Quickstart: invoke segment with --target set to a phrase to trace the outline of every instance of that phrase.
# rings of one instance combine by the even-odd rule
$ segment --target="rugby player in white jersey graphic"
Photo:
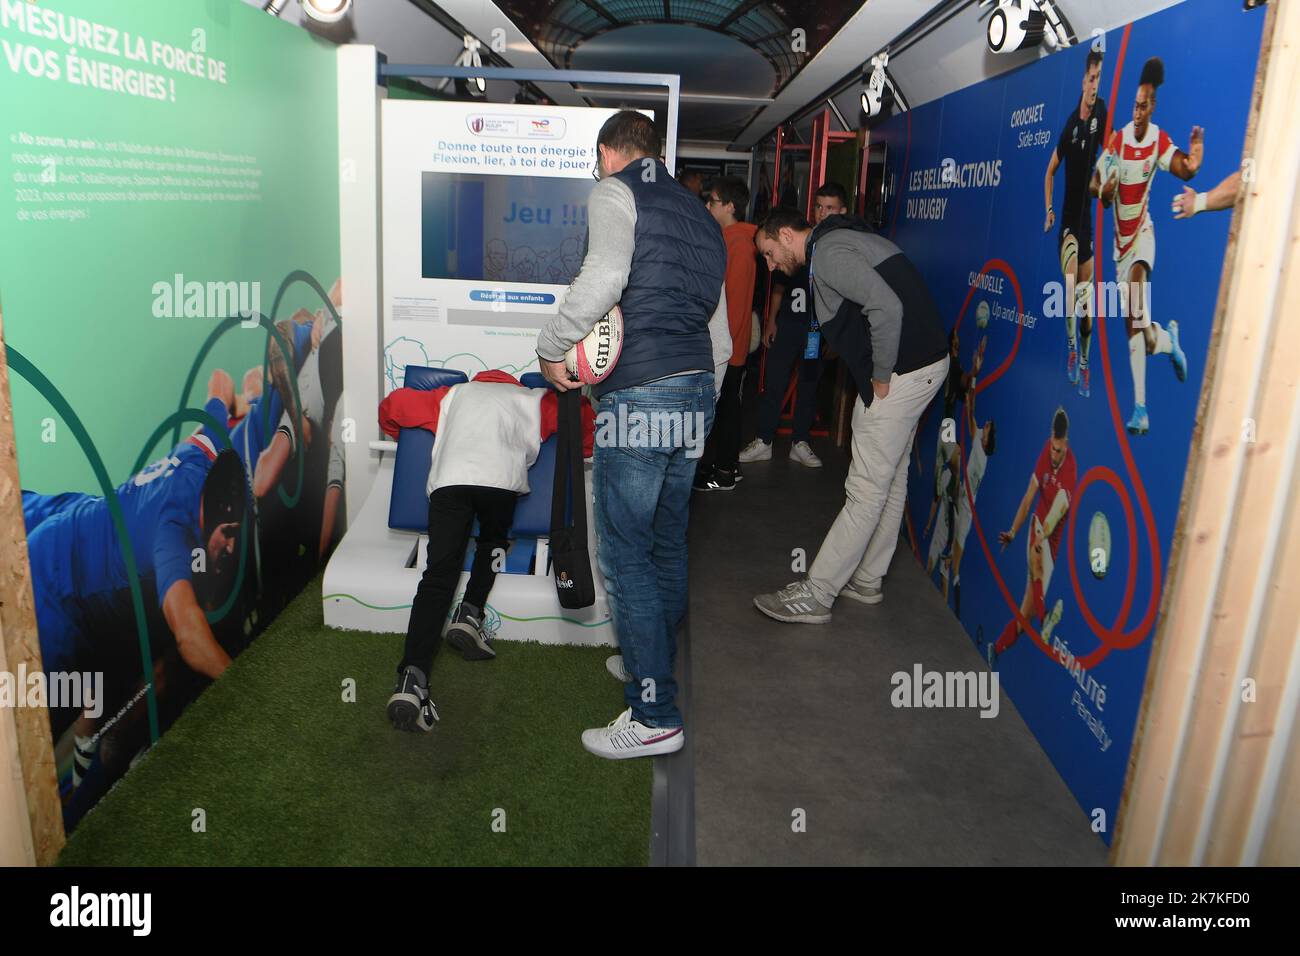
[[[1121,130],[1113,132],[1097,164],[1090,190],[1099,196],[1104,207],[1114,209],[1114,257],[1123,315],[1126,319],[1134,394],[1134,409],[1126,427],[1131,434],[1145,434],[1150,427],[1146,401],[1146,356],[1167,353],[1179,382],[1187,378],[1187,361],[1179,340],[1178,322],[1171,320],[1165,328],[1153,320],[1150,280],[1155,260],[1155,234],[1150,212],[1151,187],[1157,169],[1166,169],[1184,181],[1192,179],[1202,164],[1203,134],[1199,125],[1192,128],[1188,153],[1177,148],[1170,137],[1152,121],[1158,87],[1164,82],[1163,62],[1154,56],[1143,65],[1133,109],[1133,119]]]

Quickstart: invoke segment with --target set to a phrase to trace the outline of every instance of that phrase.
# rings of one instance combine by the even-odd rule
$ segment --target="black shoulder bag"
[[[550,553],[559,602],[563,608],[578,609],[591,606],[596,601],[589,553],[583,460],[583,442],[580,405],[582,398],[580,389],[572,389],[558,394],[557,422],[558,428],[550,533]],[[571,519],[566,519],[566,512],[571,513]]]

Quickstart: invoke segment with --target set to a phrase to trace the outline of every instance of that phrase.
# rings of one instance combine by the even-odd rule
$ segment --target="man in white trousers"
[[[755,242],[770,268],[791,275],[807,263],[817,319],[829,346],[847,363],[860,395],[852,416],[852,461],[846,482],[846,502],[821,545],[807,578],[754,598],[755,607],[770,618],[791,623],[829,623],[834,600],[841,595],[871,605],[883,600],[882,583],[895,550],[906,497],[908,455],[919,418],[945,381],[949,366],[948,339],[938,310],[919,272],[896,245],[876,233],[862,220],[842,215],[826,217],[814,230],[796,210],[774,209],[758,228]]]

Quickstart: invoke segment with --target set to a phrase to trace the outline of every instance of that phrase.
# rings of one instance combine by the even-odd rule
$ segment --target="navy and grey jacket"
[[[624,338],[619,361],[610,376],[592,390],[598,396],[683,372],[714,369],[732,354],[723,292],[726,266],[726,250],[720,228],[697,198],[677,183],[661,162],[648,159],[634,161],[621,171],[600,181],[593,189],[588,202],[589,239],[587,255],[557,315],[538,336],[537,353],[544,359],[557,362],[617,302],[624,317]]]
[[[941,315],[920,274],[901,249],[856,217],[840,215],[828,217],[811,232],[806,244],[816,316],[827,342],[848,365],[864,403],[870,407],[875,396],[870,380],[888,382],[892,373],[904,374],[937,362],[948,353],[948,342]]]

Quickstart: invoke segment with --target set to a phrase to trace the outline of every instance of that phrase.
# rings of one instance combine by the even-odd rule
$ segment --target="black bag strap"
[[[568,450],[569,446],[567,430],[564,423],[565,412],[564,397],[566,393],[557,391],[557,440],[553,480],[552,502],[550,526],[551,538],[564,529],[565,513],[565,504],[568,498]]]
[[[557,395],[557,427],[558,433],[552,502],[551,525],[552,536],[557,531],[571,527],[577,532],[576,539],[585,542],[587,537],[587,520],[585,504],[585,483],[583,467],[583,444],[581,418],[581,389],[572,389]],[[567,510],[572,517],[570,521],[566,515]]]

